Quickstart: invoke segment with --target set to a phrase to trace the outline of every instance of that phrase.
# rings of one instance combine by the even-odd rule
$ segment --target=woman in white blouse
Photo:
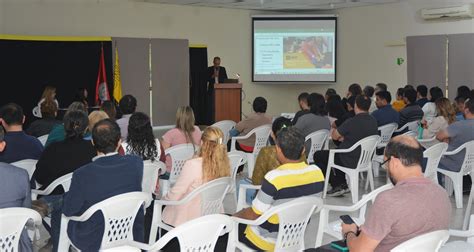
[[[448,98],[441,97],[435,101],[436,112],[438,116],[435,117],[429,122],[425,120],[422,121],[424,129],[423,132],[423,139],[429,139],[434,137],[438,132],[447,128],[451,124],[456,121],[456,113],[454,108]]]
[[[422,109],[424,113],[423,119],[427,121],[428,123],[432,121],[437,115],[436,107],[435,105],[435,101],[440,98],[444,97],[443,92],[440,87],[431,87],[429,91],[429,95],[430,101],[425,104]]]

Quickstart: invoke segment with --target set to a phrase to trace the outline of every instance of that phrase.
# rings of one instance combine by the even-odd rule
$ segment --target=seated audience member
[[[92,138],[92,130],[97,123],[102,120],[105,119],[109,118],[107,114],[104,111],[98,110],[91,112],[88,117],[88,124],[84,138],[84,139],[89,140],[93,139]]]
[[[42,118],[31,123],[26,132],[28,134],[35,137],[38,137],[49,134],[54,126],[61,124],[61,121],[56,119],[58,109],[56,103],[48,101],[41,104],[41,110]]]
[[[354,224],[342,224],[342,233],[351,252],[389,251],[400,244],[406,241],[423,234],[439,230],[448,230],[450,221],[451,205],[447,193],[443,188],[424,177],[421,168],[421,164],[423,156],[423,151],[420,145],[414,138],[407,136],[399,136],[392,139],[385,149],[385,166],[391,182],[395,185],[392,189],[379,193],[370,209],[364,224],[359,228]]]
[[[342,142],[338,145],[338,149],[347,149],[351,147],[360,140],[366,137],[378,134],[377,123],[374,117],[370,116],[368,113],[371,101],[367,96],[360,95],[356,97],[355,108],[355,116],[347,120],[340,126],[332,132],[332,139]],[[341,196],[349,191],[344,173],[334,168],[329,181],[332,188],[327,194],[331,196]],[[349,153],[340,154],[335,156],[335,163],[350,168],[356,168],[360,155],[360,148],[357,149]],[[328,169],[329,150],[323,150],[321,151],[317,151],[314,155],[315,164],[322,169],[323,173],[330,172]]]
[[[3,126],[6,132],[4,139],[8,146],[0,155],[0,162],[11,163],[26,159],[39,159],[43,150],[43,146],[39,140],[35,137],[27,135],[23,130],[23,124],[25,120],[25,117],[23,113],[23,109],[18,105],[14,103],[10,103],[0,108],[0,122]]]
[[[413,85],[408,84],[404,86],[404,89],[411,89],[416,91]]]
[[[141,112],[135,112],[130,118],[128,128],[128,133],[125,150],[127,154],[136,155],[140,157],[144,160],[152,160],[150,161],[160,160],[162,156],[165,163],[165,157],[164,153],[163,148],[161,148],[159,140],[154,137],[150,119],[147,115]]]
[[[26,170],[13,166],[7,163],[0,162],[0,209],[4,208],[17,207],[31,208],[31,201],[29,176]],[[19,251],[24,252],[32,252],[33,248],[32,243],[28,235],[26,230],[24,230],[21,235],[19,243]],[[5,133],[4,128],[0,126],[0,153],[4,151],[7,145],[8,144],[4,141]]]
[[[326,105],[325,110],[328,112],[328,116],[331,123],[331,125],[337,120],[342,118],[346,112],[346,109],[345,109],[340,96],[338,95],[332,95],[326,99]]]
[[[363,94],[367,96],[371,99],[371,106],[369,110],[369,113],[371,113],[377,109],[376,105],[375,104],[375,100],[376,98],[374,96],[375,89],[372,86],[368,85],[366,86],[365,86],[363,90]]]
[[[93,144],[97,152],[97,157],[94,158],[91,163],[85,165],[74,171],[71,184],[70,189],[64,196],[63,206],[62,211],[65,216],[79,216],[93,205],[116,195],[132,192],[138,192],[142,191],[141,185],[143,174],[143,162],[140,157],[129,155],[121,156],[116,152],[121,144],[120,129],[116,122],[109,119],[104,119],[96,124],[92,132]],[[102,240],[104,225],[104,220],[101,213],[96,213],[84,222],[69,222],[67,231],[69,237],[75,246],[82,251],[98,251]],[[140,210],[136,217],[133,227],[133,239],[142,243],[144,230],[143,223],[144,219],[142,210]]]
[[[252,207],[246,208],[235,214],[236,217],[252,220],[256,219],[267,211],[272,207],[281,204],[290,200],[305,196],[316,196],[323,190],[324,184],[324,178],[320,169],[313,165],[309,165],[299,160],[304,151],[304,136],[294,127],[282,129],[277,135],[276,151],[278,159],[281,165],[277,168],[267,173],[262,182],[262,186],[252,204]],[[274,241],[278,231],[278,221],[270,220],[259,226],[248,226],[240,224],[238,229],[239,233],[239,241],[244,243],[253,250],[259,250],[270,251],[274,250]]]
[[[420,107],[421,109],[428,101],[427,96],[428,90],[426,86],[424,85],[418,85],[416,89],[416,94],[417,98],[416,102]]]
[[[438,87],[431,87],[429,91],[429,97],[430,99],[422,108],[424,114],[423,119],[429,122],[434,119],[437,115],[436,105],[435,104],[436,100],[443,97],[443,91]]]
[[[467,101],[467,99],[472,98],[474,98],[474,97],[471,97],[470,93],[471,91],[468,86],[462,85],[464,86],[460,86],[457,88],[457,92],[456,97],[460,97],[458,96],[464,97]]]
[[[322,129],[331,130],[331,124],[327,115],[325,108],[325,102],[324,97],[320,94],[316,93],[312,93],[309,97],[310,113],[302,116],[294,126],[294,127],[298,129],[301,134],[305,137],[312,133]],[[310,140],[305,144],[306,150],[307,155],[311,146]]]
[[[398,88],[397,91],[396,95],[396,99],[392,104],[393,109],[399,112],[406,106],[406,104],[403,98],[404,96],[404,88]]]
[[[388,91],[387,85],[384,83],[377,83],[375,86],[374,94],[375,92],[375,94],[381,91]]]
[[[64,126],[62,123],[53,127],[50,133],[49,133],[47,141],[45,145],[46,147],[50,145],[51,143],[56,142],[63,141],[65,138],[65,131]],[[68,108],[66,114],[71,111],[75,111],[77,110],[82,111],[87,114],[87,109],[82,102],[73,102]]]
[[[83,103],[84,107],[87,109],[89,107],[88,98],[88,92],[86,88],[78,88],[74,98],[74,102],[78,102]]]
[[[386,91],[381,91],[377,93],[376,94],[376,100],[375,102],[378,109],[370,114],[376,119],[378,127],[388,124],[392,123],[396,123],[398,126],[399,120],[399,113],[395,110],[392,108],[391,101],[391,96],[390,92]]]
[[[272,123],[272,119],[265,114],[267,109],[267,102],[265,98],[261,97],[256,97],[253,102],[253,109],[255,113],[252,114],[245,119],[239,122],[235,127],[230,133],[231,136],[244,136],[248,133],[255,128]],[[251,135],[248,139],[238,140],[235,147],[239,150],[246,152],[253,152],[253,148],[255,143],[255,135]]]
[[[40,100],[37,105],[40,110],[40,116],[42,117],[41,105],[45,102],[50,102],[55,103],[57,108],[59,108],[59,104],[56,98],[56,88],[51,86],[46,86],[43,92]]]
[[[195,119],[193,111],[191,107],[187,106],[183,106],[178,108],[176,115],[176,127],[166,132],[162,137],[161,144],[164,150],[177,145],[182,144],[187,144],[200,145],[201,134],[201,130],[195,124]],[[165,179],[171,171],[172,165],[172,160],[169,154],[166,158],[166,162],[167,176],[164,176]]]
[[[464,120],[464,111],[466,99],[462,96],[459,96],[455,98],[455,102],[454,106],[456,111],[456,119],[457,121],[461,121]]]
[[[126,140],[128,132],[128,127],[129,119],[131,116],[136,110],[137,105],[137,101],[136,98],[131,95],[126,95],[121,98],[121,99],[119,103],[119,108],[122,114],[121,118],[117,120],[117,123],[120,127],[122,140]]]
[[[466,142],[474,140],[474,99],[470,99],[465,102],[464,114],[465,120],[456,122],[452,124],[445,129],[436,134],[436,138],[440,141],[449,143],[448,151],[453,151]],[[464,150],[454,155],[443,156],[440,161],[439,168],[452,171],[459,171],[464,160],[465,150]]]
[[[446,129],[450,125],[456,121],[455,111],[450,102],[447,98],[442,97],[437,99],[435,103],[437,116],[430,121],[423,120],[422,122],[424,130],[423,131],[423,139],[429,139],[435,137],[438,132]],[[425,107],[429,104],[427,103]]]
[[[184,165],[180,175],[177,181],[164,198],[164,200],[176,201],[180,200],[190,193],[199,186],[216,179],[230,176],[230,166],[228,157],[226,147],[223,143],[223,134],[220,129],[213,127],[208,127],[203,131],[201,142],[201,148],[198,157],[188,160]],[[200,202],[200,198],[196,198],[185,205],[175,206],[166,206],[163,211],[162,218],[164,222],[172,226],[176,227],[188,221],[202,216]]]
[[[404,125],[409,122],[421,120],[423,116],[423,112],[421,108],[416,101],[416,91],[412,89],[406,89],[404,93],[404,100],[407,105],[400,112],[399,127],[405,126]]]
[[[346,103],[347,103],[349,98],[351,97],[355,97],[354,98],[358,95],[360,95],[362,94],[362,90],[360,85],[356,83],[352,83],[348,88],[348,92],[347,90],[346,96],[342,101],[345,106],[347,106]]]
[[[280,164],[277,158],[275,145],[276,141],[276,137],[279,131],[283,128],[287,128],[291,126],[291,122],[287,119],[283,117],[278,117],[273,121],[272,126],[272,131],[270,136],[272,140],[272,145],[264,147],[261,149],[257,157],[251,179],[250,178],[246,178],[239,181],[239,185],[246,184],[261,185],[265,175],[270,171],[280,166]],[[256,190],[247,190],[246,200],[250,205],[255,195]],[[300,161],[304,161],[304,155]]]
[[[330,96],[337,95],[337,94],[336,90],[332,88],[328,88],[325,94],[325,98],[326,102],[328,100]]]
[[[40,189],[44,189],[57,179],[64,175],[71,173],[80,167],[91,162],[92,158],[96,156],[96,152],[91,142],[83,139],[88,123],[87,115],[82,111],[71,111],[64,116],[64,126],[66,135],[65,140],[59,142],[55,142],[47,146],[37,163],[36,168],[32,179],[42,185]],[[49,195],[42,197],[40,200],[46,203],[49,207],[49,212],[51,215],[51,234],[53,247],[56,252],[59,238],[61,211],[61,205],[64,191],[62,187],[58,187]]]
[[[305,92],[303,93],[301,93],[298,97],[298,101],[300,109],[300,111],[296,112],[296,113],[292,121],[293,125],[296,124],[297,121],[301,116],[306,114],[309,113],[310,108],[308,104],[308,98],[309,94]]]
[[[345,112],[342,118],[336,120],[332,125],[333,128],[339,127],[341,125],[348,119],[349,119],[355,116],[355,110],[354,112],[356,96],[352,96],[347,99],[347,100],[345,108]]]
[[[113,120],[117,120],[116,119],[117,114],[116,107],[113,101],[104,101],[101,106],[100,109],[100,110],[105,112],[106,114],[107,112],[108,117]]]

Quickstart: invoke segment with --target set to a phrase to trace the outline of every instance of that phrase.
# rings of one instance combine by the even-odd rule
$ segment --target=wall
[[[436,7],[443,1],[415,0],[403,0],[399,3],[338,10],[339,20],[338,68],[337,85],[272,85],[251,83],[251,19],[252,11],[166,5],[118,0],[71,0],[67,1],[53,0],[5,0],[3,14],[0,18],[0,29],[3,21],[3,33],[33,35],[65,35],[96,36],[100,35],[132,37],[187,38],[191,44],[207,44],[210,63],[214,55],[221,56],[223,65],[227,68],[229,74],[240,73],[246,95],[242,112],[247,115],[251,110],[250,102],[258,95],[266,97],[269,103],[268,113],[275,115],[284,112],[290,112],[297,109],[296,97],[301,92],[324,92],[329,86],[344,94],[349,83],[374,84],[381,81],[387,83],[392,91],[406,83],[406,63],[399,67],[396,63],[396,58],[401,57],[406,59],[406,48],[402,46],[385,46],[392,43],[401,44],[406,36],[417,35],[459,33],[474,33],[474,20],[425,22],[419,19],[419,9],[427,7]]]

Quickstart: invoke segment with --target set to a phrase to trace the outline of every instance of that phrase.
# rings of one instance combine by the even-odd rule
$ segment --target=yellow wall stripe
[[[38,36],[22,35],[0,34],[0,39],[5,40],[14,40],[35,41],[110,41],[113,39],[110,37],[93,37],[71,36]]]

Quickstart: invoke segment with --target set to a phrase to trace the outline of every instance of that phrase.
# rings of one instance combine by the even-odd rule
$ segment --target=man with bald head
[[[398,245],[414,237],[437,230],[448,230],[450,221],[451,206],[448,196],[444,189],[423,176],[421,165],[423,154],[423,150],[417,141],[412,137],[402,135],[392,139],[386,147],[383,164],[387,171],[394,187],[379,194],[371,208],[365,222],[360,228],[353,224],[342,224],[342,233],[351,252],[368,251],[389,251]]]

